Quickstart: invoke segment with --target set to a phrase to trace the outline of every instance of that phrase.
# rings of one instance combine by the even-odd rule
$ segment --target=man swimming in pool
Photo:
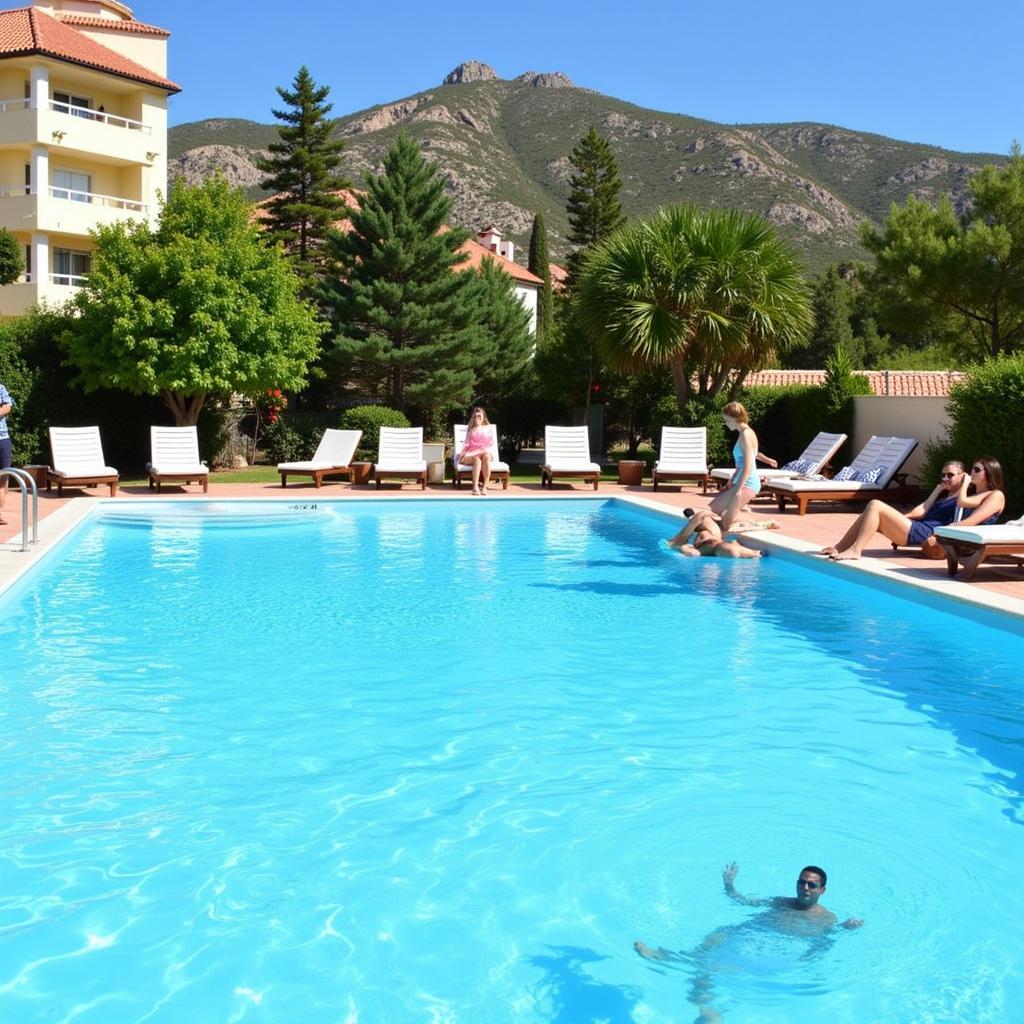
[[[698,1008],[697,1021],[706,1023],[720,1020],[719,1014],[710,1004],[713,993],[714,960],[713,953],[731,937],[747,930],[765,930],[788,936],[812,940],[807,954],[818,952],[830,945],[829,934],[837,928],[854,929],[862,927],[862,919],[849,918],[838,924],[836,915],[818,902],[826,889],[827,875],[820,867],[810,865],[802,869],[796,883],[796,895],[792,897],[755,898],[737,892],[734,883],[740,867],[735,863],[729,863],[722,872],[726,896],[745,906],[769,908],[743,924],[720,928],[711,933],[692,951],[673,952],[660,948],[651,948],[639,940],[634,943],[634,949],[640,956],[652,961],[689,963],[698,969],[691,986],[689,998]]]

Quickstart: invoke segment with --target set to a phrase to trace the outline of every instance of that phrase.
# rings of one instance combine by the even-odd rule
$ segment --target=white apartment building
[[[28,6],[0,12],[0,224],[22,242],[27,271],[19,282],[0,288],[0,316],[17,316],[37,302],[61,303],[73,295],[91,264],[91,228],[125,219],[157,219],[159,194],[167,188],[167,99],[180,88],[166,78],[168,31],[135,21],[129,8],[114,0],[35,0]]]

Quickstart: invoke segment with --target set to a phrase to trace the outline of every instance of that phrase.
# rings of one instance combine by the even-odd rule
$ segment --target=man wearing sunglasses
[[[803,868],[797,880],[795,897],[752,898],[742,895],[735,888],[734,881],[739,869],[737,864],[731,863],[723,870],[723,881],[726,894],[735,901],[747,906],[763,906],[779,913],[778,920],[771,924],[780,931],[791,931],[803,934],[811,931],[819,933],[836,927],[837,917],[818,902],[826,889],[827,877],[825,870],[813,865]],[[862,926],[863,920],[850,918],[838,924],[842,928],[852,929]],[[793,913],[808,914],[808,918],[792,917]],[[812,922],[812,926],[808,930],[807,925]]]

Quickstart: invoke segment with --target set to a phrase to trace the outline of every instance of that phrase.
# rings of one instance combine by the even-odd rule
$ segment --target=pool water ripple
[[[1021,776],[1022,638],[805,571],[778,558],[743,564],[681,559],[658,549],[665,521],[611,504],[494,502],[330,505],[282,530],[256,519],[204,531],[196,504],[188,522],[99,521],[69,542],[61,559],[4,598],[3,643],[19,673],[3,678],[0,729],[0,1020],[102,1022],[395,1022],[690,1021],[697,1011],[686,999],[696,967],[648,965],[631,951],[632,939],[688,950],[720,926],[740,926],[712,964],[716,1006],[726,1022],[1011,1021],[1021,998]],[[740,890],[788,895],[801,864],[821,861],[831,874],[826,904],[868,922],[822,951],[749,927],[755,912],[725,900],[719,875],[728,860],[741,862]]]

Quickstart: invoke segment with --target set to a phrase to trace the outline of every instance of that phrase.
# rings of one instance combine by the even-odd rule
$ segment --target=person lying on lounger
[[[921,545],[924,555],[930,555],[935,543],[933,536],[936,527],[953,524],[958,507],[966,513],[960,523],[967,526],[995,522],[1005,507],[1002,469],[998,461],[989,457],[982,457],[973,462],[969,473],[965,473],[963,464],[955,459],[945,463],[938,483],[927,498],[905,515],[879,499],[872,500],[839,541],[820,550],[818,554],[837,560],[852,560],[860,558],[869,540],[878,532],[899,545]]]
[[[685,556],[694,557],[704,556],[730,558],[760,558],[763,553],[759,550],[746,547],[735,540],[725,539],[714,513],[709,509],[694,510],[688,508],[683,510],[688,519],[681,529],[667,541],[668,546],[677,550]],[[760,529],[773,529],[778,527],[774,520],[734,522],[730,532],[737,533]]]

